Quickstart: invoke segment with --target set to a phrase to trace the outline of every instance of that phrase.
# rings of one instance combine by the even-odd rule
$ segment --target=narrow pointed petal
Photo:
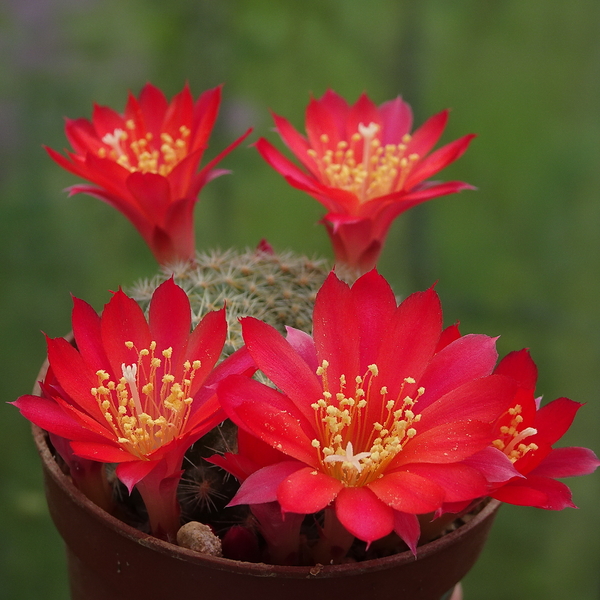
[[[577,412],[583,405],[566,398],[560,398],[551,402],[544,406],[537,412],[533,426],[538,430],[538,435],[540,439],[549,444],[553,444],[563,436],[571,425]]]
[[[235,496],[228,506],[234,506],[242,504],[260,504],[277,500],[278,489],[282,482],[292,474],[304,468],[301,462],[293,461],[283,461],[265,467],[252,474],[243,482]]]
[[[561,510],[565,508],[575,508],[569,488],[564,484],[549,478],[529,475],[526,479],[517,479],[504,486],[490,494],[492,497],[504,502],[511,504],[525,506],[532,506],[549,510]]]
[[[135,486],[145,477],[151,473],[157,466],[157,463],[153,461],[135,461],[133,462],[121,462],[116,469],[116,474],[119,479],[127,488],[130,494]]]
[[[323,392],[316,375],[282,335],[272,327],[256,319],[250,317],[242,319],[242,329],[245,342],[250,354],[262,372],[286,394],[303,414],[308,418],[312,418],[314,413],[310,405],[318,401]]]
[[[397,511],[394,511],[394,530],[399,537],[405,542],[415,557],[417,553],[417,545],[420,535],[420,524],[415,514],[409,514]]]
[[[576,447],[554,448],[551,453],[536,467],[529,474],[543,477],[560,478],[584,475],[593,473],[600,465],[600,461],[593,451],[586,448]]]
[[[467,149],[470,143],[476,136],[472,134],[463,137],[450,143],[429,155],[424,160],[420,161],[411,173],[405,184],[407,188],[413,187],[422,181],[431,177],[462,156]]]

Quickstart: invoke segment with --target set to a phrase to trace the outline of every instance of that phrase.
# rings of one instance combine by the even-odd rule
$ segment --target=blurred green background
[[[527,345],[541,369],[538,390],[548,401],[562,395],[587,403],[563,443],[600,449],[600,308],[600,4],[597,0],[413,1],[387,0],[172,0],[168,3],[156,0],[5,0],[0,7],[0,359],[3,401],[29,392],[45,353],[41,330],[54,337],[70,330],[70,292],[100,309],[113,289],[154,273],[153,258],[128,222],[109,207],[85,195],[68,198],[62,190],[78,181],[51,162],[40,145],[64,148],[63,116],[89,118],[93,101],[122,110],[128,88],[137,94],[147,80],[174,95],[188,79],[194,93],[225,82],[221,112],[208,155],[214,155],[249,125],[273,140],[269,107],[301,128],[310,92],[319,97],[329,86],[352,102],[365,90],[377,104],[400,94],[414,107],[416,125],[443,108],[453,108],[444,142],[472,132],[479,135],[466,155],[441,176],[471,182],[480,190],[435,200],[402,216],[393,227],[379,267],[400,294],[427,287],[437,280],[448,324],[460,319],[463,331],[498,335],[501,354]],[[579,509],[558,513],[504,506],[482,559],[465,581],[466,600],[600,599],[600,482],[597,474],[570,482]],[[67,599],[63,546],[47,515],[38,460],[25,422],[13,407],[2,404],[0,446],[0,599]],[[331,255],[324,228],[315,224],[323,212],[317,202],[290,187],[250,149],[241,147],[222,163],[235,173],[208,184],[196,211],[198,249],[254,245],[264,236],[277,248]]]

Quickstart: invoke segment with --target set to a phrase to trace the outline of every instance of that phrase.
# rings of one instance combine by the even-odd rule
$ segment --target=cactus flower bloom
[[[152,531],[160,537],[172,537],[179,525],[179,511],[175,493],[181,474],[183,455],[190,445],[225,418],[211,386],[225,375],[243,372],[252,365],[245,352],[235,354],[215,368],[225,341],[227,329],[224,310],[208,313],[191,334],[191,311],[186,293],[170,279],[157,288],[151,300],[148,323],[138,304],[121,291],[116,292],[100,316],[84,301],[75,298],[72,322],[76,347],[63,338],[47,339],[51,375],[43,386],[44,396],[24,395],[14,403],[25,417],[42,428],[69,441],[75,456],[104,463],[117,463],[116,475],[130,490],[137,485],[149,512]]]
[[[48,154],[66,170],[93,183],[76,185],[69,188],[71,194],[83,192],[103,200],[124,214],[137,229],[160,264],[175,260],[192,260],[195,254],[193,210],[201,189],[209,181],[228,171],[214,169],[215,165],[248,135],[250,131],[238,139],[201,169],[197,170],[216,119],[221,97],[220,87],[205,91],[195,102],[187,85],[169,103],[160,89],[146,83],[138,98],[130,94],[123,115],[107,107],[95,105],[91,121],[84,119],[66,120],[66,135],[74,150],[65,156],[47,147]]]
[[[255,144],[262,157],[293,186],[310,194],[328,210],[323,220],[331,239],[337,263],[342,263],[359,272],[366,272],[376,264],[390,226],[395,218],[410,208],[432,198],[473,188],[466,183],[455,181],[441,183],[425,181],[457,159],[464,153],[474,135],[467,135],[429,154],[441,136],[448,118],[448,110],[440,112],[411,134],[412,114],[411,107],[399,97],[377,107],[364,93],[352,107],[335,92],[328,90],[320,100],[311,99],[306,112],[306,137],[297,132],[285,118],[274,114],[276,128],[282,139],[303,166],[304,170],[288,160],[263,137]]]
[[[415,553],[419,534],[418,514],[432,513],[448,502],[459,502],[487,495],[488,481],[477,468],[464,464],[465,459],[488,448],[493,438],[493,424],[506,411],[517,387],[512,378],[492,373],[497,359],[494,339],[480,334],[442,340],[441,302],[433,290],[413,294],[398,306],[391,287],[375,270],[358,279],[351,288],[331,273],[319,292],[314,306],[313,337],[290,328],[286,339],[268,325],[249,316],[241,321],[247,349],[257,366],[275,385],[277,390],[251,379],[231,375],[216,387],[223,408],[236,425],[287,457],[264,467],[246,477],[231,504],[257,504],[277,501],[285,513],[312,514],[329,507],[346,531],[368,543],[395,531]],[[488,476],[495,470],[516,473],[502,452],[488,452]]]
[[[600,463],[594,452],[586,448],[576,447],[552,448],[553,444],[561,438],[571,425],[577,412],[583,405],[566,398],[560,398],[540,407],[541,398],[535,398],[534,393],[537,380],[537,369],[527,350],[521,350],[507,355],[498,365],[495,372],[511,376],[518,382],[519,388],[511,407],[498,421],[496,438],[492,444],[507,455],[521,476],[510,480],[491,493],[492,497],[507,503],[556,510],[574,506],[570,489],[555,479],[593,473]]]

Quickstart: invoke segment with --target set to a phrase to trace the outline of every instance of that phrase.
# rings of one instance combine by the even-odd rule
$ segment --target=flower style
[[[411,134],[412,114],[411,107],[399,97],[377,107],[364,93],[352,107],[335,92],[328,90],[320,100],[311,99],[306,112],[306,137],[300,134],[281,116],[273,115],[278,133],[303,166],[303,170],[287,159],[263,137],[255,144],[262,157],[293,186],[308,193],[324,205],[328,212],[323,219],[332,243],[337,263],[348,265],[355,271],[364,273],[376,264],[390,226],[394,219],[409,208],[435,197],[473,188],[468,184],[456,181],[437,183],[425,180],[459,158],[465,151],[474,135],[467,135],[427,155],[439,140],[447,122],[448,110],[440,112]]]
[[[555,479],[593,473],[600,463],[593,451],[579,447],[552,448],[553,444],[561,438],[570,426],[577,412],[583,405],[566,398],[559,398],[540,408],[541,398],[534,398],[535,387],[537,380],[537,368],[526,349],[506,355],[495,371],[513,377],[518,383],[519,387],[511,407],[497,422],[497,437],[492,444],[507,455],[521,476],[513,478],[491,493],[492,497],[507,503],[556,510],[561,510],[567,507],[574,507],[569,487]]]
[[[193,260],[195,251],[193,209],[201,189],[209,181],[227,172],[213,167],[248,135],[248,131],[197,172],[201,160],[218,113],[221,95],[220,87],[205,91],[195,102],[187,85],[169,103],[161,90],[147,83],[137,99],[130,93],[123,116],[108,107],[95,105],[91,122],[86,119],[66,120],[66,135],[74,150],[67,153],[67,158],[50,148],[46,148],[50,156],[63,168],[96,185],[76,185],[69,188],[71,194],[84,192],[103,200],[123,213],[137,229],[150,248],[158,262],[163,264],[176,260]]]
[[[442,336],[441,306],[434,290],[413,294],[398,306],[392,290],[383,277],[371,270],[350,288],[331,273],[319,292],[314,306],[313,337],[290,327],[286,339],[273,328],[249,316],[242,321],[244,340],[255,365],[277,386],[276,390],[254,380],[231,375],[217,386],[218,398],[229,417],[241,428],[287,457],[247,476],[231,504],[257,504],[278,501],[285,513],[312,514],[329,507],[346,531],[368,543],[395,531],[415,553],[420,530],[417,515],[437,511],[444,503],[459,502],[485,496],[495,473],[510,471],[503,481],[517,474],[501,451],[487,453],[486,475],[463,461],[487,448],[494,438],[493,423],[507,410],[517,388],[512,378],[492,373],[497,359],[495,340],[484,335]]]
[[[116,476],[131,490],[136,485],[144,499],[154,535],[171,539],[179,525],[179,510],[175,493],[180,478],[183,455],[190,445],[225,418],[211,386],[226,375],[253,370],[251,361],[245,351],[232,356],[213,370],[224,344],[227,330],[224,309],[207,314],[190,335],[191,311],[186,293],[170,279],[159,286],[152,297],[148,323],[137,303],[120,291],[114,294],[100,318],[89,304],[74,298],[73,325],[76,348],[63,338],[48,339],[48,357],[52,374],[43,386],[44,397],[29,395],[21,397],[14,403],[25,417],[44,429],[69,441],[73,454],[84,459],[107,463],[117,463]]]

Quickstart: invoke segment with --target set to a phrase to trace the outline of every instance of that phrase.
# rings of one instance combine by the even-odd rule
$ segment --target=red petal
[[[317,466],[318,462],[316,452],[311,444],[312,440],[305,432],[304,428],[309,429],[303,418],[286,396],[256,381],[243,376],[232,375],[218,385],[218,397],[226,413],[236,424],[275,448],[307,464]]]
[[[495,447],[489,446],[464,460],[463,463],[474,468],[484,476],[489,483],[502,483],[520,475],[506,455]]]
[[[534,421],[533,426],[538,432],[538,436],[532,437],[530,441],[540,440],[551,445],[557,441],[564,435],[572,423],[576,413],[584,405],[565,398],[559,398],[549,403],[538,410]]]
[[[157,348],[161,350],[171,347],[173,351],[171,361],[173,365],[178,365],[183,361],[181,355],[186,349],[191,327],[191,313],[190,304],[187,294],[170,278],[157,287],[152,296],[149,309],[149,324],[151,337],[157,344]]]
[[[185,357],[188,361],[201,360],[201,367],[196,371],[191,391],[192,397],[211,372],[220,356],[227,336],[227,324],[224,309],[217,311],[213,311],[204,316],[190,336]],[[228,373],[235,372],[242,372],[250,366],[250,360],[245,360],[232,370],[228,369]],[[225,376],[224,370],[220,378]],[[230,361],[229,366],[233,365],[233,361]]]
[[[416,429],[420,432],[447,423],[471,419],[490,424],[496,421],[512,404],[514,397],[516,385],[512,379],[499,375],[491,375],[467,382],[428,405],[421,413],[422,417],[420,426]],[[416,410],[420,410],[420,399],[416,405]]]
[[[346,487],[341,490],[336,499],[335,504],[336,515],[343,526],[354,536],[369,543],[387,535],[394,529],[394,511],[380,500],[369,488],[365,487],[350,488]]]
[[[459,326],[459,322],[447,327],[443,330],[439,340],[436,349],[436,354],[447,346],[461,337]]]
[[[359,131],[359,125],[369,126],[371,122],[379,125],[379,133],[375,136],[379,139],[381,138],[382,118],[377,107],[364,92],[350,109],[347,119],[346,130],[346,139],[350,140],[353,134]],[[362,161],[364,147],[363,149],[364,142],[362,140],[356,145],[357,149],[355,156],[357,161]]]
[[[102,440],[101,436],[95,434],[82,426],[78,421],[67,414],[55,401],[31,395],[20,396],[16,401],[10,403],[17,407],[23,416],[33,423],[50,432],[69,440],[92,440],[98,442]]]
[[[310,335],[300,330],[286,326],[286,339],[298,354],[306,363],[311,371],[316,373],[318,363],[314,341]]]
[[[105,420],[96,402],[91,393],[91,389],[99,384],[95,372],[85,363],[77,350],[63,338],[47,339],[49,361],[60,385],[64,390],[85,412],[99,420]]]
[[[168,102],[163,92],[158,88],[148,82],[142,89],[139,95],[139,110],[143,118],[143,124],[146,130],[152,134],[155,140],[159,140],[162,129],[164,117],[168,106]]]
[[[288,147],[302,163],[314,176],[318,177],[318,169],[314,159],[307,152],[311,148],[306,138],[299,133],[287,120],[273,113],[273,116],[277,130],[283,141]]]
[[[417,545],[420,535],[420,524],[416,515],[394,511],[394,530],[399,537],[405,542],[415,557],[417,553]]]
[[[382,119],[381,143],[384,147],[387,144],[398,144],[404,135],[410,132],[412,125],[412,111],[410,106],[399,97],[384,103],[378,108]]]
[[[74,453],[81,457],[100,462],[113,463],[117,463],[133,461],[139,461],[139,457],[133,455],[118,446],[98,443],[74,441],[71,444]],[[151,462],[149,461],[140,461],[142,462]]]
[[[402,451],[398,454],[390,465],[390,469],[413,463],[446,463],[459,462],[486,447],[491,441],[491,426],[472,420],[441,425],[420,433],[406,443]]]
[[[228,506],[234,506],[242,504],[260,504],[277,500],[278,489],[282,482],[291,474],[300,470],[305,466],[301,463],[296,461],[284,461],[271,465],[267,466],[253,473],[243,482],[235,496]]]
[[[331,393],[335,394],[340,388],[340,376],[345,375],[348,381],[352,381],[357,375],[361,375],[359,360],[359,337],[358,316],[353,305],[350,288],[332,272],[328,276],[317,295],[313,313],[313,335],[316,349],[319,360],[327,360],[329,364],[326,375]]]
[[[124,117],[109,107],[101,106],[95,104],[92,113],[92,122],[96,131],[98,138],[101,139],[108,133],[113,134],[116,129],[120,129],[125,131]]]
[[[120,463],[116,469],[116,474],[119,479],[127,488],[130,494],[134,488],[133,487],[143,479],[159,465],[156,461],[148,461],[134,460],[131,462]]]
[[[417,153],[422,159],[433,148],[441,136],[446,125],[448,118],[449,110],[444,110],[431,117],[420,127],[414,133],[406,151],[407,154]]]
[[[154,173],[144,173],[137,171],[130,174],[127,179],[126,184],[129,191],[136,201],[140,212],[145,220],[150,223],[157,225],[163,225],[165,220],[168,208],[172,199],[170,184],[167,178]]]
[[[490,494],[494,498],[510,504],[525,506],[532,506],[552,510],[561,510],[568,507],[575,508],[569,488],[564,484],[553,479],[545,477],[538,477],[530,475],[525,479],[516,479]]]
[[[346,138],[346,132],[345,127],[349,108],[345,100],[329,89],[320,100],[311,99],[306,110],[306,130],[308,139],[311,146],[319,155],[323,155],[326,150],[330,148],[335,148],[339,141]],[[324,143],[321,139],[321,135],[327,135],[329,141]]]
[[[445,492],[441,486],[427,478],[415,473],[406,471],[398,471],[391,473],[387,473],[383,477],[372,482],[368,486],[377,496],[383,502],[396,510],[413,514],[424,514],[437,510],[445,500]]]
[[[433,288],[423,292],[414,293],[402,302],[390,322],[380,347],[379,355],[376,361],[379,368],[381,384],[388,387],[388,397],[394,398],[399,394],[405,379],[411,377],[418,381],[423,374],[436,348],[442,329],[442,311],[439,299]]]
[[[306,514],[315,513],[329,505],[336,497],[344,485],[340,481],[310,467],[296,471],[282,481],[277,492],[277,499],[284,511],[293,513]]]
[[[98,149],[105,146],[99,137],[95,128],[91,122],[83,118],[71,120],[72,119],[66,119],[65,132],[66,136],[76,153],[84,157],[89,152],[97,152]]]
[[[194,121],[192,129],[192,135],[194,139],[193,149],[205,147],[210,136],[218,114],[221,98],[221,85],[217,87],[204,91],[197,100],[194,107]]]
[[[82,300],[73,297],[72,325],[78,351],[89,366],[95,372],[106,367],[108,362],[101,340],[100,327],[100,317],[92,307]]]
[[[353,309],[358,316],[358,322],[360,341],[360,364],[359,369],[361,373],[365,373],[368,366],[377,360],[379,347],[397,307],[395,296],[391,287],[384,278],[374,270],[360,277],[351,288],[351,296],[353,304]]]
[[[518,351],[514,351],[510,353],[503,358],[495,369],[495,373],[506,375],[515,379],[520,387],[534,392],[538,376],[537,368],[527,349]]]
[[[142,310],[137,303],[119,289],[104,308],[101,319],[101,331],[103,345],[114,375],[120,376],[122,372],[122,364],[130,365],[138,362],[138,353],[143,349],[147,349],[152,341],[149,328]],[[125,341],[134,343],[134,348],[130,349],[125,346]]]
[[[491,374],[496,363],[498,355],[495,347],[496,339],[483,335],[465,335],[445,347],[433,357],[423,376],[419,381],[419,385],[425,387],[425,393],[419,400],[419,408],[421,412],[432,402],[455,389],[468,382]]]
[[[442,147],[429,156],[420,161],[411,172],[404,185],[404,189],[411,189],[422,181],[429,178],[447,166],[461,157],[467,149],[475,134],[470,134],[454,141]]]
[[[477,469],[462,463],[454,464],[414,464],[409,467],[410,473],[419,475],[431,482],[436,483],[445,493],[444,502],[456,502],[474,499],[486,495],[488,490],[487,480]],[[404,509],[398,509],[407,512],[417,512]]]
[[[307,364],[280,333],[272,327],[252,317],[242,318],[242,329],[247,348],[258,367],[278,388],[282,390],[303,414],[312,421],[314,417],[314,411],[310,405],[320,399],[323,391],[315,372],[311,370]]]
[[[598,458],[592,450],[586,448],[576,447],[554,448],[533,471],[531,471],[530,475],[555,478],[560,478],[584,475],[593,473],[600,464]]]

